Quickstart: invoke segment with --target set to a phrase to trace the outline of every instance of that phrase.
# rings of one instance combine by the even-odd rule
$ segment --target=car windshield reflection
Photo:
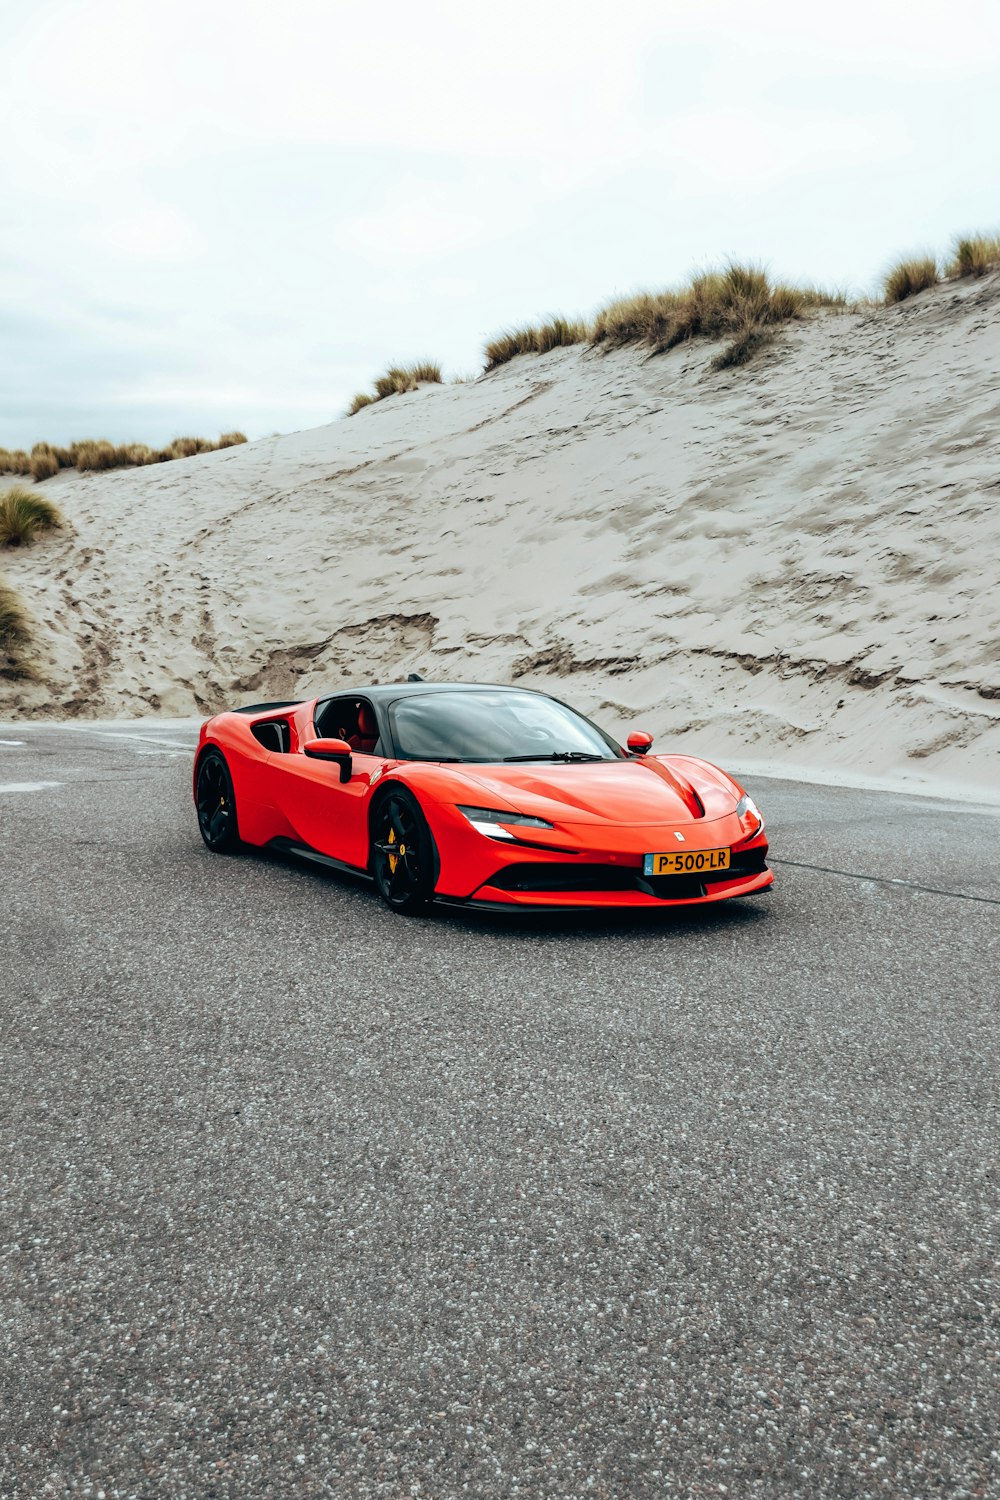
[[[490,763],[532,760],[569,763],[619,759],[622,753],[612,740],[582,716],[545,695],[515,689],[483,692],[450,691],[413,695],[399,700],[390,707],[390,723],[397,754],[401,759]]]

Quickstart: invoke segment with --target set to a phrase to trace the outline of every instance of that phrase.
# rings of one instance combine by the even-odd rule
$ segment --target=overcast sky
[[[3,68],[0,98],[0,445],[91,436],[153,441],[240,426],[252,436],[327,422],[389,362],[437,357],[451,374],[476,371],[483,339],[506,325],[552,312],[589,313],[613,294],[665,285],[729,255],[762,260],[778,275],[869,291],[897,252],[946,248],[954,231],[1000,226],[999,1],[847,0],[833,8],[770,0],[672,4],[667,0],[500,0],[381,0],[368,6],[331,0],[0,0]]]

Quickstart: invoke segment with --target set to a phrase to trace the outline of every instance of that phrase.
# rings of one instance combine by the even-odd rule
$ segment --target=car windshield
[[[600,730],[572,710],[544,696],[517,690],[447,691],[399,698],[390,708],[390,723],[397,753],[402,759],[496,763],[508,760],[615,760],[622,753]]]

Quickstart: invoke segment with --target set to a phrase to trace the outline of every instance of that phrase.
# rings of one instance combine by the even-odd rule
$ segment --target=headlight
[[[555,826],[543,819],[514,812],[508,812],[496,809],[457,805],[458,809],[475,829],[486,837],[499,840],[512,840],[516,837],[501,825],[527,826],[550,830]]]
[[[741,821],[748,820],[751,825],[750,830],[752,834],[758,833],[763,826],[763,817],[750,795],[744,794],[739,801],[736,807],[736,815]]]

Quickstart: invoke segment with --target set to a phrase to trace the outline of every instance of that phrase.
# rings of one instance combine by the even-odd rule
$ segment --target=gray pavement
[[[189,801],[190,729],[184,726],[0,726],[0,1057],[0,1416],[2,1497],[381,1497],[938,1496],[1000,1496],[1000,1325],[997,1079],[998,819],[959,804],[761,779],[751,785],[767,814],[779,882],[769,898],[656,919],[503,921],[449,914],[413,922],[389,914],[368,887],[267,857],[214,858],[202,849]]]

